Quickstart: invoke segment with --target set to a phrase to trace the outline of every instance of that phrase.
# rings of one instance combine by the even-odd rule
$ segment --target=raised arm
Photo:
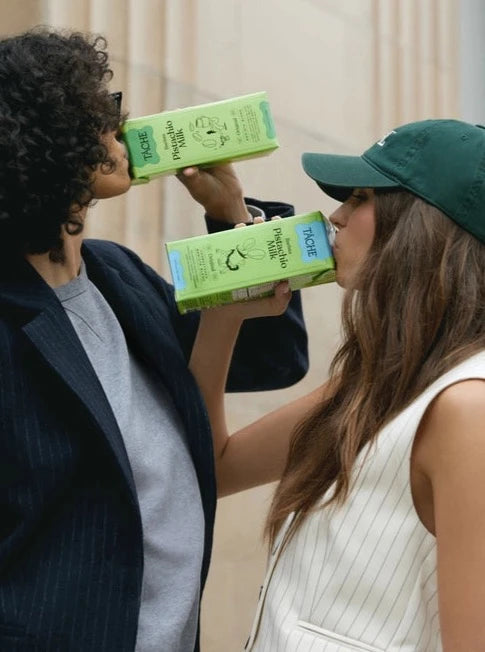
[[[299,292],[293,292],[288,308],[281,315],[246,320],[242,326],[234,350],[226,384],[226,391],[243,392],[277,389],[289,386],[299,381],[306,374],[308,367],[307,337]],[[276,216],[284,218],[293,214],[293,206],[280,202],[263,202],[250,198],[244,198],[242,187],[232,165],[224,165],[206,169],[188,168],[177,176],[194,199],[203,206],[206,214],[206,221],[209,233],[233,228],[237,223],[257,222],[259,218],[254,218],[255,211],[259,211],[267,221]],[[179,319],[177,331],[189,358],[195,333],[194,325],[196,321],[193,315]],[[279,338],[273,337],[276,331]]]
[[[290,438],[295,426],[318,401],[322,395],[321,388],[267,415],[230,436],[227,428],[224,404],[224,389],[235,340],[244,317],[251,311],[251,316],[277,314],[284,310],[288,301],[288,295],[284,291],[287,284],[280,284],[274,297],[253,302],[204,311],[201,316],[200,322],[190,361],[190,368],[198,383],[205,400],[213,432],[218,495],[222,496],[276,480],[280,477],[285,465]]]

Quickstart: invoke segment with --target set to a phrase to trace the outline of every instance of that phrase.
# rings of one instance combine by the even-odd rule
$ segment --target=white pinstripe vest
[[[253,652],[437,652],[441,651],[437,595],[435,539],[423,526],[414,509],[410,487],[409,458],[416,430],[427,407],[440,391],[457,381],[472,378],[485,379],[485,352],[481,352],[462,363],[438,379],[382,430],[367,456],[362,451],[356,466],[353,485],[348,499],[343,506],[315,511],[303,524],[284,548],[280,544],[293,519],[291,515],[283,526],[271,553],[267,575],[261,594],[253,629],[246,650]]]

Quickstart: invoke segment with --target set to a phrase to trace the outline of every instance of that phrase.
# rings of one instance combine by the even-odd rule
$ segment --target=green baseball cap
[[[441,210],[450,218],[481,241],[485,243],[485,127],[451,119],[437,119],[414,122],[395,128],[367,150],[360,156],[350,156],[314,153],[305,153],[302,157],[303,168],[325,193],[340,201],[345,201],[354,188],[403,188],[413,193]]]

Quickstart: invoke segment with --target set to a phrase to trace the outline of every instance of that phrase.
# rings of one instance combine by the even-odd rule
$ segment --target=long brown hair
[[[352,469],[358,455],[365,445],[374,440],[379,430],[438,377],[462,360],[485,347],[485,245],[462,229],[437,209],[407,191],[376,192],[375,203],[376,229],[373,245],[359,270],[358,290],[347,290],[342,306],[343,342],[331,363],[329,389],[321,403],[296,429],[292,439],[285,471],[273,499],[266,525],[266,533],[272,541],[289,512],[296,512],[292,532],[329,490],[322,507],[343,502],[349,494]]]

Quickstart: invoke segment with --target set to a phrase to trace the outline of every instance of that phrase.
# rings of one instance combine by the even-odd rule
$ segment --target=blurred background
[[[123,90],[124,109],[137,116],[263,90],[268,93],[281,148],[268,157],[242,162],[235,166],[248,195],[293,203],[298,213],[318,209],[329,215],[335,206],[300,169],[300,156],[305,150],[357,155],[398,124],[426,118],[453,117],[485,124],[485,0],[216,0],[0,0],[0,31],[3,37],[40,24],[100,33],[107,37],[114,73],[111,90]],[[273,485],[219,500],[212,568],[203,601],[202,652],[225,652],[242,649],[247,638],[264,573],[266,552],[261,532]],[[86,234],[127,244],[165,276],[168,272],[163,241],[204,233],[202,214],[175,177],[166,177],[130,190],[126,197],[107,200],[92,209]],[[311,368],[307,378],[288,390],[230,396],[229,402],[230,423],[234,429],[322,383],[339,339],[339,289],[330,285],[306,289],[302,294],[310,341]]]

